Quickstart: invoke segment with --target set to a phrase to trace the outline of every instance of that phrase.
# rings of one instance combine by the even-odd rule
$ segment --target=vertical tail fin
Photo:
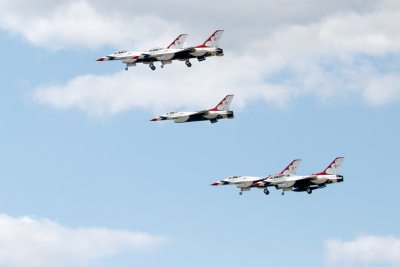
[[[213,47],[218,48],[219,42],[221,38],[224,31],[225,30],[218,30],[214,32],[202,45],[196,47]]]
[[[295,159],[297,160],[293,160],[280,174],[289,175],[289,176],[293,176],[297,174],[297,170],[300,165],[302,161],[301,159]]]
[[[322,172],[316,174],[319,175],[338,175],[340,170],[341,165],[344,159],[343,157],[338,157]]]
[[[214,108],[209,110],[212,111],[229,111],[229,108],[232,100],[234,96],[235,95],[228,95]]]
[[[166,48],[169,49],[178,49],[182,48],[185,41],[188,35],[189,34],[181,34]]]

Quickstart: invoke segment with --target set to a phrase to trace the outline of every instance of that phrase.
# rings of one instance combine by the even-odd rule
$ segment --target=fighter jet
[[[305,191],[309,194],[311,194],[313,190],[325,188],[327,184],[335,183],[339,182],[343,182],[343,176],[338,174],[342,163],[344,159],[343,157],[337,157],[324,171],[306,176],[275,177],[268,177],[263,180],[257,181],[250,186],[255,187],[263,189],[265,194],[269,195],[268,186],[274,186],[278,189],[283,189],[282,194],[283,196],[285,191],[290,191],[301,192]]]
[[[132,66],[136,66],[137,63],[149,64],[149,66],[152,70],[156,69],[154,62],[161,61],[161,69],[167,64],[171,64],[173,60],[185,61],[185,63],[188,67],[192,66],[190,59],[197,58],[199,62],[204,61],[206,57],[215,56],[223,56],[223,49],[218,48],[219,42],[223,33],[223,30],[216,30],[203,44],[192,47],[182,48],[188,34],[181,34],[166,48],[154,48],[149,50],[138,52],[128,51],[124,50],[118,51],[110,55],[97,59],[97,61],[122,60],[122,62],[126,64],[125,70]]]
[[[232,120],[234,117],[233,111],[229,111],[230,104],[234,96],[235,95],[227,95],[216,107],[208,110],[199,111],[195,112],[180,112],[172,111],[160,116],[151,119],[151,121],[172,120],[176,123],[208,120],[212,123],[216,123],[219,119],[223,119],[227,118]]]
[[[177,59],[181,61],[185,61],[185,64],[189,67],[193,66],[189,60],[189,59],[193,58],[197,58],[199,62],[204,61],[207,57],[214,56],[224,56],[223,49],[218,47],[219,46],[219,42],[221,38],[224,31],[222,30],[216,30],[203,44],[193,47],[189,47],[183,49],[175,55],[174,59]]]
[[[302,160],[300,159],[296,159],[291,162],[283,171],[277,174],[266,176],[268,177],[263,177],[241,176],[236,175],[228,178],[211,184],[212,186],[232,184],[241,190],[238,194],[242,195],[243,191],[250,191],[251,187],[253,187],[258,182],[263,181],[269,178],[275,178],[286,177],[286,178],[294,176],[297,174],[297,170]],[[264,193],[269,194],[267,187],[265,187]]]
[[[159,47],[144,51],[138,52],[123,50],[117,51],[110,55],[97,59],[97,61],[101,61],[122,60],[122,62],[126,64],[125,70],[128,70],[128,67],[134,66],[138,63],[149,64],[149,66],[152,70],[156,69],[153,62],[157,61],[161,61],[162,65],[160,66],[163,68],[165,64],[169,64],[172,63],[172,59],[176,53],[181,51],[188,34],[181,34],[166,48],[159,48]]]

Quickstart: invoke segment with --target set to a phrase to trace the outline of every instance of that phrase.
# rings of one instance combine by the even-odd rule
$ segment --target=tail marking
[[[297,160],[293,160],[280,174],[286,175],[293,176],[297,174],[297,170],[300,165],[300,163],[303,161],[300,159],[295,159]]]
[[[230,105],[232,100],[234,96],[235,95],[228,95],[214,108],[209,110],[212,111],[229,111]]]
[[[197,46],[198,48],[203,47],[213,47],[218,48],[219,42],[221,38],[224,31],[225,30],[217,30],[201,45]]]
[[[169,49],[178,49],[182,48],[185,41],[188,35],[189,34],[181,34],[166,48]]]
[[[338,157],[322,172],[314,174],[317,175],[338,175],[340,170],[341,165],[344,159],[343,157]]]

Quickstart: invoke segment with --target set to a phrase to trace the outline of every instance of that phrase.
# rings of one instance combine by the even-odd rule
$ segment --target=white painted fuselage
[[[139,52],[122,50],[101,58],[97,59],[97,61],[105,61],[120,60],[126,64],[126,71],[129,67],[134,66],[138,63],[148,64],[152,71],[156,69],[154,62],[160,61],[162,69],[167,64],[171,64],[173,60],[185,61],[186,66],[191,68],[192,64],[189,59],[196,58],[200,61],[204,61],[207,57],[214,56],[223,56],[223,50],[217,47],[221,38],[223,30],[217,30],[201,45],[183,48],[183,45],[188,34],[180,34],[167,48],[159,48],[159,47]]]
[[[344,180],[342,179],[344,178],[340,175],[315,175],[299,176],[295,175],[297,176],[292,176],[276,178],[268,178],[264,180],[259,182],[259,187],[268,186],[275,186],[278,188],[287,188],[295,186],[297,182],[302,181],[308,180],[311,184],[320,185],[318,184],[333,183]]]
[[[327,184],[335,183],[343,181],[343,176],[338,174],[344,158],[342,157],[337,157],[325,170],[321,172],[303,176],[297,175],[297,169],[301,163],[301,159],[293,160],[280,174],[270,175],[264,178],[260,177],[236,176],[230,177],[224,180],[219,181],[210,185],[214,185],[237,184],[241,191],[247,191],[254,187],[264,190],[264,193],[268,195],[269,193],[268,187],[273,187],[283,190],[282,194],[286,191],[293,191],[300,192],[305,191],[310,194],[314,190],[326,187]],[[249,185],[249,181],[254,181],[253,184]]]
[[[152,119],[151,121],[172,120],[176,123],[180,123],[184,122],[195,121],[208,120],[225,119],[227,118],[232,119],[233,117],[233,112],[231,111],[211,111],[189,112],[178,112],[172,111]]]
[[[241,189],[241,191],[249,191],[251,186],[257,181],[259,181],[265,179],[265,177],[260,177],[246,176],[234,175],[236,176],[231,176],[223,180],[218,181],[211,184],[211,185],[215,186],[222,185],[235,185],[236,187]]]
[[[211,109],[207,110],[192,112],[180,112],[172,111],[151,119],[151,121],[173,120],[176,124],[177,123],[196,121],[201,121],[208,120],[212,123],[216,122],[220,119],[233,119],[234,117],[233,111],[229,111],[230,104],[234,96],[232,95],[227,95],[217,106]]]

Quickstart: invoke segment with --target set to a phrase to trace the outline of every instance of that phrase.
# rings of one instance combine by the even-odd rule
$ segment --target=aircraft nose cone
[[[219,182],[217,182],[213,183],[210,185],[215,186],[219,185]]]
[[[102,57],[96,60],[97,61],[104,61],[105,59],[106,58]]]
[[[154,118],[149,121],[158,121],[158,118]]]

